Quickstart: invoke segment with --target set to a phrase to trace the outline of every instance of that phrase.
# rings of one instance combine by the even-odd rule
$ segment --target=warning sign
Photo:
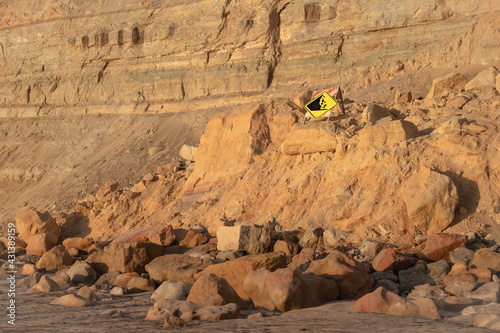
[[[337,102],[328,92],[324,91],[305,105],[305,109],[315,118],[317,118],[321,116],[337,105]]]

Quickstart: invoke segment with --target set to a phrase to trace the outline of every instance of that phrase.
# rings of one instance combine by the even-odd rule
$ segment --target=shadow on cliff
[[[460,200],[458,208],[463,207],[468,211],[464,214],[460,214],[458,211],[452,224],[452,226],[457,224],[467,217],[475,213],[477,209],[480,199],[481,198],[479,188],[477,183],[458,174],[454,173],[450,171],[441,172],[452,179],[457,189],[459,196]]]
[[[90,234],[91,230],[89,227],[89,220],[84,214],[74,212],[65,216],[65,223],[61,225],[61,239],[67,238],[78,237],[85,237]]]

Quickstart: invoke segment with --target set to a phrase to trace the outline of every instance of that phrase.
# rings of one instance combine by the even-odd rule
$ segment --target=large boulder
[[[409,227],[411,231],[416,227],[425,235],[441,232],[449,226],[453,220],[455,215],[455,210],[459,202],[458,192],[452,180],[445,175],[432,171],[428,168],[421,168],[418,172],[412,175],[405,183],[403,187],[403,197],[407,208],[408,218],[411,224]]]
[[[465,247],[467,241],[465,237],[459,235],[440,233],[430,235],[425,244],[425,248],[422,252],[426,257],[428,259],[433,261],[446,260],[450,260],[450,253],[456,249],[461,247]]]
[[[185,300],[186,300],[188,296],[193,285],[192,283],[188,283],[180,281],[164,281],[155,291],[150,298],[156,301],[160,299]]]
[[[44,269],[47,271],[55,271],[60,269],[66,266],[71,266],[73,262],[71,257],[69,253],[65,250],[63,246],[59,245],[53,248],[44,254],[37,263],[36,266],[37,269]]]
[[[153,281],[152,280],[141,277],[132,277],[128,282],[126,286],[127,291],[130,293],[138,293],[150,291],[154,291],[155,289],[155,285]]]
[[[375,291],[364,296],[357,300],[352,309],[353,312],[366,312],[386,314],[399,316],[420,317],[425,317],[437,319],[442,318],[432,300],[427,298],[422,298],[412,301],[408,300],[393,293],[381,287],[375,290]]]
[[[303,275],[299,269],[285,268],[271,272],[265,269],[260,269],[249,273],[244,282],[244,289],[254,304],[255,307],[262,308],[272,311],[281,311],[283,312],[303,308],[317,306],[329,301],[337,299],[339,292],[339,288],[337,284],[334,280],[311,274]]]
[[[316,123],[309,123],[305,125],[296,124],[287,135],[285,140],[280,147],[281,153],[288,155],[301,155],[329,151],[334,151],[337,145],[337,141],[334,129],[330,124]]]
[[[184,144],[181,148],[179,152],[179,155],[184,159],[188,161],[193,161],[195,160],[195,156],[197,149],[197,147]]]
[[[429,264],[426,264],[422,262],[418,263],[414,266],[405,270],[399,271],[398,275],[400,286],[400,290],[410,290],[416,286],[428,283],[432,285],[438,285],[443,283],[443,280],[450,270],[449,263],[443,260],[441,261]]]
[[[193,171],[186,181],[183,189],[186,201],[191,196],[198,195],[205,192],[209,189],[224,183],[231,177],[243,171],[253,162],[255,158],[263,153],[271,143],[277,146],[281,145],[286,135],[298,118],[293,109],[286,103],[272,102],[246,108],[238,108],[225,112],[214,117],[208,122],[204,133],[200,139],[200,143],[196,153],[196,163]]]
[[[193,283],[197,280],[193,277],[212,263],[210,259],[202,259],[181,254],[171,254],[158,257],[145,266],[145,270],[149,273],[151,279],[153,279],[158,284],[168,280],[179,281],[190,283]]]
[[[372,126],[368,126],[359,131],[359,148],[367,148],[373,146],[379,146],[395,144],[415,137],[418,131],[417,127],[411,122],[403,120],[397,120],[393,121],[383,122]]]
[[[15,217],[16,223],[16,230],[21,238],[26,241],[28,238],[37,234],[48,233],[54,234],[58,238],[62,232],[60,228],[50,214],[47,211],[43,214],[35,210],[35,208],[27,206],[19,210]]]
[[[188,301],[206,306],[214,306],[223,305],[231,303],[234,303],[238,305],[240,309],[244,309],[245,307],[244,301],[240,298],[236,292],[223,277],[221,278],[211,273],[202,276],[194,283],[187,298]]]
[[[60,289],[58,284],[49,277],[47,275],[43,275],[40,279],[38,283],[31,288],[28,292],[46,292],[59,291]]]
[[[485,88],[494,88],[496,85],[496,78],[499,74],[499,71],[495,67],[491,67],[481,72],[475,77],[468,82],[465,86],[465,90],[470,91],[475,91],[480,90]]]
[[[449,74],[439,77],[433,80],[432,86],[430,92],[428,93],[427,98],[433,98],[440,95],[444,92],[446,88],[450,88],[458,90],[464,90],[465,86],[468,81],[465,77],[460,74],[456,73],[449,73]]]
[[[173,244],[176,239],[172,225],[158,225],[156,226],[150,227],[142,229],[135,231],[130,231],[123,234],[114,239],[112,243],[137,242],[149,242],[157,244],[163,246],[169,246]]]
[[[237,226],[222,226],[217,229],[217,250],[222,251],[234,250],[237,251],[245,251],[254,255],[263,253],[269,249],[271,240],[270,229],[254,225],[241,225]]]
[[[141,273],[145,272],[145,266],[154,259],[162,255],[162,246],[154,243],[134,242],[130,242],[126,243],[113,243],[109,245],[108,249],[102,252],[94,253],[88,257],[87,262],[91,263],[99,270],[103,273],[112,271],[129,272],[136,272]]]
[[[52,233],[39,233],[28,237],[25,239],[27,244],[26,251],[26,255],[35,255],[42,256],[56,245],[58,241],[58,237]]]
[[[258,255],[246,256],[237,259],[222,263],[209,266],[201,272],[195,275],[195,278],[198,279],[205,274],[213,273],[217,276],[225,279],[234,289],[242,299],[249,299],[248,295],[244,289],[244,282],[249,272],[254,271],[258,269],[263,268],[273,271],[277,269],[286,267],[287,263],[285,253],[281,252],[273,253],[275,252]]]
[[[360,263],[337,250],[335,250],[329,254],[326,258],[320,260],[316,260],[311,263],[305,273],[312,273],[320,276],[324,276],[332,279],[336,281],[340,288],[340,299],[355,299],[360,297],[371,291],[371,285],[368,272],[364,266]]]
[[[474,291],[462,293],[464,297],[472,299],[480,303],[500,303],[500,282],[492,282],[486,283]]]

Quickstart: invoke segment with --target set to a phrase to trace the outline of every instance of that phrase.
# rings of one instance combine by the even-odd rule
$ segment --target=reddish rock
[[[152,227],[141,229],[140,230],[127,232],[117,237],[112,243],[135,242],[149,242],[158,244],[162,246],[169,246],[173,244],[175,240],[174,228],[170,225],[158,225]]]
[[[340,299],[356,299],[372,291],[368,272],[363,265],[347,256],[339,251],[335,250],[325,258],[320,260],[316,260],[312,262],[306,272],[316,274],[316,275],[328,277],[334,280],[339,284],[340,290]]]
[[[240,309],[244,309],[245,307],[244,301],[240,298],[236,292],[224,278],[221,278],[211,273],[202,276],[194,283],[187,298],[188,301],[206,306],[214,306],[223,305],[231,303],[234,303],[238,305]]]
[[[418,259],[411,256],[400,253],[391,248],[386,248],[378,253],[378,255],[373,259],[372,265],[375,271],[393,271],[395,275],[401,270],[407,269],[414,266],[418,260]]]
[[[54,247],[58,243],[58,238],[55,234],[51,233],[41,233],[28,237],[26,240],[27,243],[26,252],[27,255],[36,255],[41,256]]]
[[[428,240],[426,242],[424,250],[422,252],[428,259],[433,261],[446,260],[450,261],[450,252],[460,247],[464,247],[467,241],[465,237],[459,235],[440,233],[429,236]]]
[[[436,318],[437,319],[441,318],[436,307],[431,299],[423,298],[414,301],[410,301],[391,292],[381,287],[380,286],[377,290],[364,296],[357,300],[352,309],[353,312],[365,312],[387,314],[401,316],[424,317]]]
[[[339,291],[337,283],[333,280],[311,274],[303,275],[299,269],[285,268],[270,272],[269,270],[261,269],[251,272],[247,276],[244,282],[244,289],[256,307],[260,308],[264,308],[271,311],[287,311],[309,307],[318,306],[326,302],[334,300],[338,297]]]
[[[39,270],[37,270],[35,265],[31,264],[27,264],[23,265],[21,274],[24,275],[30,275],[35,273]]]
[[[481,249],[475,253],[474,257],[470,264],[474,268],[488,268],[494,271],[500,272],[500,253],[497,253],[489,249]]]
[[[86,252],[88,252],[91,246],[95,243],[93,240],[85,238],[75,237],[77,238],[68,238],[63,241],[62,244],[66,250],[73,248]]]
[[[286,255],[282,252],[275,253],[269,253],[258,255],[246,256],[233,260],[222,263],[209,266],[201,272],[195,275],[195,279],[199,279],[204,274],[212,273],[219,277],[224,278],[235,290],[242,299],[248,299],[248,294],[245,292],[243,283],[249,272],[254,271],[258,269],[263,268],[273,271],[277,269],[286,267]]]
[[[57,238],[60,236],[61,232],[60,228],[50,214],[47,211],[43,214],[37,211],[32,207],[27,206],[19,210],[15,217],[16,221],[16,230],[21,238],[26,241],[30,237],[38,234],[49,233],[54,234]]]

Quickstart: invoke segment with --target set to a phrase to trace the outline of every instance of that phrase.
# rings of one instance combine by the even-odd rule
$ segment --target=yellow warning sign
[[[305,105],[305,109],[315,118],[317,118],[321,116],[337,105],[337,101],[329,94],[325,91],[316,97]]]

